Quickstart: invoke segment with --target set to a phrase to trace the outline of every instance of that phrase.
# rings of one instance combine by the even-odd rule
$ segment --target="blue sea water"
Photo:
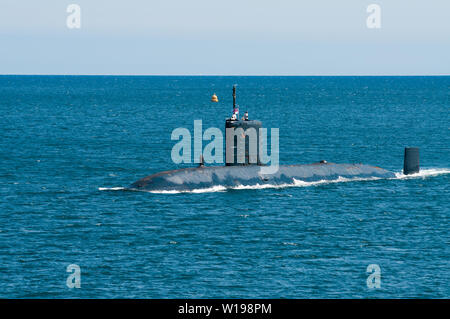
[[[0,297],[15,298],[407,298],[450,298],[450,293],[450,123],[450,77],[132,77],[96,76],[0,76]],[[282,164],[309,163],[324,159],[339,163],[365,163],[379,166],[399,173],[396,179],[328,183],[281,188],[231,190],[199,193],[159,194],[119,190],[150,173],[186,166],[173,164],[169,155],[175,142],[170,139],[172,130],[178,127],[193,129],[193,119],[202,119],[204,128],[222,127],[231,110],[231,86],[236,83],[238,87],[238,104],[254,118],[262,120],[265,127],[280,129],[280,160]],[[401,176],[404,146],[420,146],[422,173],[411,178]],[[66,266],[77,263],[81,269],[81,288],[68,289]],[[381,288],[367,288],[368,264],[378,264],[381,270]],[[219,95],[219,103],[210,103],[212,93]]]

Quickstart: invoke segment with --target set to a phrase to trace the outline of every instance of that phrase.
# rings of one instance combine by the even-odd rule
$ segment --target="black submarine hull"
[[[217,166],[186,168],[161,172],[143,178],[130,185],[129,189],[133,190],[152,191],[190,191],[200,189],[207,189],[217,186],[221,186],[227,188],[235,188],[241,186],[274,185],[294,185],[299,182],[310,182],[338,180],[339,178],[352,179],[389,178],[394,178],[396,174],[378,167],[361,164],[345,164],[323,163],[317,163],[305,165],[284,165],[280,166],[277,172],[269,175],[265,175],[261,173],[261,166],[254,165],[232,166]]]

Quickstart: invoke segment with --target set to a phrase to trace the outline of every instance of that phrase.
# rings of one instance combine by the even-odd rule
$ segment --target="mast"
[[[235,110],[236,106],[236,85],[237,84],[233,85],[233,111]]]

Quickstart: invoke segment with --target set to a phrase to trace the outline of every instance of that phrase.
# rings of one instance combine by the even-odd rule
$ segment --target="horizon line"
[[[118,76],[133,76],[140,77],[138,76],[147,77],[153,76],[166,77],[179,77],[183,76],[200,77],[239,77],[237,76],[246,77],[389,77],[387,76],[396,77],[425,77],[450,76],[450,74],[378,74],[329,74],[307,75],[283,74],[225,74],[227,75],[221,74],[46,74],[40,73],[36,74],[16,73],[7,73],[5,74],[0,74],[0,76]]]

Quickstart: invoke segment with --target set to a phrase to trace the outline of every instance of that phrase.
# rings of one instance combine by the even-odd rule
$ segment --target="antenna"
[[[235,109],[236,105],[236,85],[237,87],[236,83],[234,86],[233,84],[233,110]]]

